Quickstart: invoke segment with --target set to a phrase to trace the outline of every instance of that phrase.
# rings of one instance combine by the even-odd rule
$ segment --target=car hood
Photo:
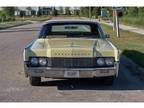
[[[80,38],[55,38],[51,39],[38,39],[31,44],[28,48],[29,50],[29,54],[27,53],[28,56],[38,56],[55,57],[110,57],[108,56],[113,57],[116,55],[115,53],[117,49],[108,41],[104,39],[98,39]]]

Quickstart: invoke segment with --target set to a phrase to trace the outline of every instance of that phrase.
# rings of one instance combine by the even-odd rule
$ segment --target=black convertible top
[[[97,39],[99,36],[99,38],[101,37],[102,38],[104,33],[100,25],[97,21],[88,19],[52,19],[50,20],[49,20],[44,23],[39,35],[39,38],[44,38],[49,35],[76,35],[76,36],[80,35],[78,36],[83,35],[90,35],[97,36]],[[52,30],[52,26],[57,25],[63,25],[67,24],[65,25],[70,24],[77,24],[90,25],[91,32],[90,33],[78,32],[54,32],[50,30]],[[99,28],[99,32],[98,30]],[[102,33],[99,33],[100,32]]]
[[[100,24],[96,21],[88,19],[53,19],[46,21],[44,25],[51,24],[65,23],[82,23],[85,24],[83,23],[88,24],[95,24],[99,25]]]

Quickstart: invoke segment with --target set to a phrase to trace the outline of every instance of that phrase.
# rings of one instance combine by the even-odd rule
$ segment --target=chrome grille
[[[49,58],[48,61],[48,66],[52,67],[63,68],[89,68],[87,67],[92,68],[90,67],[95,67],[95,59],[93,58]]]

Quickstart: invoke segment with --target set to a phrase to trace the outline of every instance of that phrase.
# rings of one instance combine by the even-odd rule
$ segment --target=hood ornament
[[[67,47],[80,47],[80,45],[78,45],[73,42],[71,42],[71,44],[70,42],[68,46],[67,44]]]
[[[74,43],[73,42],[69,45],[72,47],[73,47]]]

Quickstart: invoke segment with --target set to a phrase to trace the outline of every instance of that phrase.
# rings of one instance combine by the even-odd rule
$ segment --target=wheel
[[[109,76],[107,77],[103,77],[102,80],[103,84],[106,85],[112,85],[114,81],[115,77],[116,76]]]
[[[41,77],[29,77],[29,79],[30,85],[35,86],[39,86],[41,83]]]

